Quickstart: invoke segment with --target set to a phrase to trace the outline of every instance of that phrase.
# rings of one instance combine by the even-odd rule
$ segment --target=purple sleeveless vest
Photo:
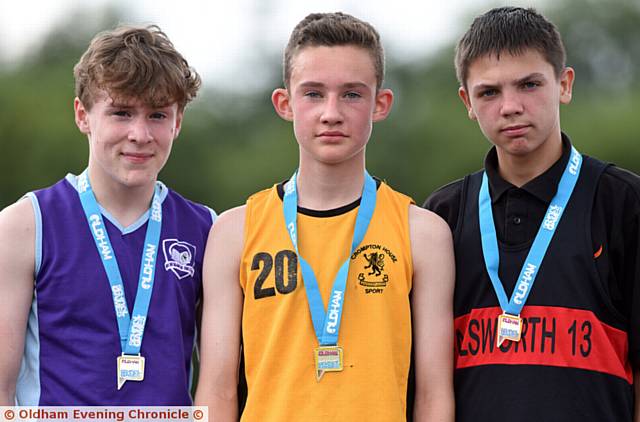
[[[163,217],[155,280],[141,352],[146,359],[145,378],[142,382],[127,381],[121,390],[117,390],[116,359],[121,350],[111,290],[77,194],[74,175],[68,177],[51,187],[30,194],[36,216],[36,279],[34,299],[29,320],[24,359],[18,380],[17,399],[19,405],[53,406],[58,405],[190,405],[191,358],[195,342],[196,308],[202,293],[202,263],[205,244],[215,213],[206,207],[189,201],[162,185],[162,201]],[[122,274],[128,308],[131,313],[136,294],[143,244],[147,226],[148,212],[128,228],[120,227],[111,216],[103,210],[105,224]]]

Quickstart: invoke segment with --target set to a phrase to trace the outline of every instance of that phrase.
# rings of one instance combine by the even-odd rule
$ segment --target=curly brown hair
[[[89,111],[100,91],[104,91],[114,100],[135,98],[153,107],[159,107],[177,103],[180,111],[195,97],[201,85],[201,80],[198,74],[175,48],[164,32],[156,24],[144,27],[128,26],[120,26],[112,30],[99,33],[94,37],[86,51],[74,67],[75,87],[75,94]]]

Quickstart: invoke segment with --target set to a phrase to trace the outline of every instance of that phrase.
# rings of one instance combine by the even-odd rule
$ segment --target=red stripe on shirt
[[[496,344],[497,338],[496,334],[497,320],[502,311],[499,307],[474,309],[471,313],[455,318],[455,369],[494,364],[523,365],[541,365],[582,369],[605,373],[622,378],[631,384],[633,380],[632,370],[628,358],[628,333],[601,322],[592,311],[557,307],[533,306],[525,306],[521,315],[523,319],[523,333],[520,343],[507,340],[498,348]]]

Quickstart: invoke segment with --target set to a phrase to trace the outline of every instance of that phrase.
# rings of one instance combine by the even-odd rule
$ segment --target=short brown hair
[[[333,13],[315,13],[307,15],[303,20],[298,23],[292,32],[284,53],[283,76],[284,84],[288,87],[290,81],[293,56],[304,48],[311,46],[338,46],[351,45],[363,48],[369,52],[373,60],[378,89],[381,88],[384,78],[384,53],[378,33],[372,25],[345,13],[337,12]]]
[[[105,90],[112,99],[122,99],[135,98],[154,107],[165,106],[176,102],[181,111],[195,96],[202,82],[198,74],[175,48],[164,32],[156,24],[145,27],[120,26],[112,30],[99,33],[93,39],[88,48],[74,68],[75,86],[75,94],[89,110],[93,105],[98,90]]]
[[[455,64],[457,80],[466,90],[466,82],[470,65],[475,59],[494,53],[498,58],[501,53],[507,52],[513,55],[518,55],[529,49],[533,49],[539,52],[554,69],[555,74],[558,78],[566,66],[566,55],[563,43],[556,26],[532,8],[527,9],[516,7],[495,8],[476,18],[456,46]]]

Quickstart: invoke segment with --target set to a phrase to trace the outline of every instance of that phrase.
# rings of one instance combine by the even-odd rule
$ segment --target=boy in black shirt
[[[640,360],[640,341],[638,337],[640,264],[640,179],[637,175],[578,153],[560,127],[559,106],[570,103],[575,70],[565,66],[564,47],[556,27],[533,9],[507,7],[494,9],[477,18],[457,45],[455,64],[460,87],[459,94],[471,119],[476,120],[486,138],[494,145],[486,157],[484,170],[447,185],[431,195],[424,205],[447,220],[454,235],[456,258],[456,286],[454,299],[456,420],[460,421],[516,420],[521,421],[631,421],[634,417],[634,379]]]

